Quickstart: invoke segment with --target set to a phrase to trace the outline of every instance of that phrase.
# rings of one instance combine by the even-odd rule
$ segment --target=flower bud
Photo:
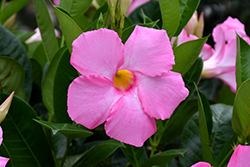
[[[185,27],[185,31],[186,30],[188,35],[193,34],[194,34],[196,28],[197,22],[198,24],[197,11],[195,11],[195,12]]]
[[[126,15],[133,0],[120,0],[120,13],[122,17],[126,16]]]
[[[9,110],[14,94],[14,90],[7,99],[1,104],[0,109],[0,123],[4,120]]]
[[[202,12],[199,17],[199,18],[196,29],[195,34],[198,38],[201,38],[203,36],[204,24],[204,16],[203,12]]]

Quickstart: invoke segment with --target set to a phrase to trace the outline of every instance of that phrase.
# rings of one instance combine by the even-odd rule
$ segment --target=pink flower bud
[[[1,104],[0,109],[0,123],[4,120],[9,110],[14,94],[14,90],[7,99]]]

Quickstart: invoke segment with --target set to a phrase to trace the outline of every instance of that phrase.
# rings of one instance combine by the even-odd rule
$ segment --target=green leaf
[[[85,138],[91,136],[93,133],[89,131],[82,127],[78,127],[70,124],[64,123],[66,124],[60,123],[53,123],[45,121],[39,120],[34,120],[46,128],[51,129],[54,136],[58,131],[66,136],[70,135],[68,136],[71,138],[80,138],[84,137]]]
[[[194,100],[190,100],[194,92],[195,88],[193,82],[198,83],[198,82],[200,78],[203,67],[203,62],[201,58],[198,58],[189,71],[185,74],[183,78],[185,83],[185,85],[189,90],[189,96],[177,107],[164,127],[163,132],[160,143],[158,147],[158,148],[163,149],[170,142],[181,135],[183,129],[188,121],[198,110],[198,106],[196,101]]]
[[[36,33],[34,32],[32,32],[20,30],[17,30],[13,31],[13,34],[22,42],[24,42],[33,35]]]
[[[10,93],[15,90],[15,94],[24,99],[25,100],[26,100],[26,96],[24,90],[24,82],[25,74],[23,68],[19,62],[12,58],[3,56],[0,56],[0,92],[9,93]]]
[[[35,9],[36,18],[37,24],[39,28],[41,35],[44,47],[46,53],[47,61],[50,63],[56,53],[59,49],[59,46],[56,38],[55,33],[54,27],[49,14],[46,4],[44,0],[33,0]]]
[[[250,79],[250,47],[248,43],[239,36],[237,34],[237,49],[236,66],[236,74],[237,90],[245,80]]]
[[[146,161],[142,166],[143,167],[151,167],[155,165],[158,166],[163,167],[167,164],[173,159],[177,156],[179,155],[184,156],[184,155],[186,151],[187,150],[178,149],[174,150],[174,149],[172,150],[168,150],[166,151],[155,155]]]
[[[159,0],[162,17],[162,19],[163,23],[162,28],[166,30],[169,37],[171,38],[175,33],[176,32],[179,25],[180,19],[180,9],[179,0]]]
[[[104,27],[104,21],[102,13],[101,12],[97,22],[97,26],[96,29],[99,29]]]
[[[76,22],[68,15],[65,13],[59,8],[54,6],[57,17],[59,21],[60,26],[64,37],[65,37],[66,44],[71,54],[72,50],[72,44],[75,39],[81,34],[83,33],[82,29],[78,26]]]
[[[210,146],[209,134],[211,133],[212,127],[212,116],[210,108],[209,103],[206,97],[203,93],[199,91],[197,86],[195,85],[196,86],[198,101],[199,120],[200,134],[201,145],[202,151],[203,160],[213,165],[214,163],[214,159],[212,150]]]
[[[122,148],[122,151],[123,153],[126,157],[130,163],[133,167],[141,167],[142,165],[148,158],[147,159],[147,154],[144,146],[142,147],[135,147],[131,145],[125,144],[126,148]]]
[[[50,92],[54,92],[54,86],[55,76],[58,66],[60,60],[64,54],[67,54],[68,56],[68,52],[66,48],[67,47],[64,47],[60,49],[54,57],[50,64],[48,69],[45,75],[43,84],[42,93],[43,102],[46,107],[50,113],[54,114],[54,102],[53,93]]]
[[[28,102],[31,94],[32,86],[32,69],[30,61],[25,50],[25,49],[20,41],[16,38],[14,34],[13,34],[2,26],[0,24],[0,56],[5,56],[13,58],[16,60],[23,66],[25,74],[24,85],[24,89],[26,96]]]
[[[235,93],[233,93],[229,86],[225,84],[222,86],[222,87],[219,97],[219,101],[217,102],[222,103],[229,105],[233,105],[235,97]]]
[[[250,95],[249,97],[250,91],[250,79],[249,79],[244,82],[243,83],[238,90],[235,99],[233,111],[232,124],[234,130],[243,140],[239,142],[243,142],[242,145],[246,139],[250,134],[250,105],[249,100],[250,102]]]
[[[175,36],[178,36],[182,30],[186,25],[190,19],[197,8],[200,2],[200,0],[179,0],[181,17],[180,20],[179,26],[175,34]]]
[[[68,88],[71,82],[77,77],[78,77],[78,73],[75,69],[70,63],[70,55],[67,49],[64,53],[59,60],[57,69],[55,73],[54,79],[53,94],[53,103],[54,109],[55,119],[57,123],[71,123],[72,122],[67,112],[67,98]]]
[[[198,57],[203,47],[203,46],[206,42],[208,37],[204,37],[204,38],[189,41],[182,44],[175,48],[174,49],[175,60],[175,64],[173,67],[173,71],[181,73],[183,75],[185,74],[194,63]]]
[[[231,123],[233,107],[228,105],[220,104],[214,104],[216,105],[211,105],[211,109],[213,114],[213,131],[211,137],[211,147],[213,150],[214,156],[217,157],[220,152],[223,148],[227,142],[234,134],[233,128],[232,127],[232,123]]]
[[[7,5],[3,8],[4,9],[0,11],[0,24],[2,24],[3,25],[12,15],[20,10],[29,3],[30,0],[20,0],[22,1],[17,0],[13,0],[9,2],[8,5]]]
[[[47,63],[47,60],[45,51],[43,43],[41,42],[35,49],[33,54],[29,56],[32,56],[29,58],[32,58],[36,60],[40,65],[42,68],[42,69],[44,68],[46,63]]]
[[[60,2],[59,6],[66,10],[71,16],[73,18],[75,18],[82,15],[87,11],[90,6],[92,2],[92,0],[69,0],[71,1],[67,0],[60,0]]]
[[[82,154],[82,155],[79,159],[73,166],[74,167],[88,167],[93,166],[97,164],[102,161],[108,157],[113,153],[119,148],[121,147],[125,147],[124,144],[118,141],[111,139],[106,141],[105,141],[98,145],[94,147],[93,147]]]
[[[0,155],[6,157],[10,157],[10,162],[7,163],[11,166],[18,166],[22,167],[35,166],[54,166],[54,164],[50,148],[41,126],[32,120],[37,117],[37,116],[34,110],[30,107],[28,103],[19,98],[14,95],[11,106],[6,118],[1,124],[3,131],[3,142],[0,148]],[[8,95],[0,93],[0,105],[8,96]]]

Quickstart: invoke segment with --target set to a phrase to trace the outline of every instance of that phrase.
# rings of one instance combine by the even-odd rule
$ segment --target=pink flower
[[[199,162],[195,164],[190,167],[211,167],[211,165],[209,163],[205,162]]]
[[[5,167],[7,163],[9,160],[9,158],[1,157],[0,155],[0,167]],[[2,144],[3,138],[3,132],[1,126],[0,127],[0,146]]]
[[[236,92],[236,83],[235,70],[236,56],[237,52],[236,49],[237,47],[236,32],[244,39],[249,43],[249,38],[246,34],[244,29],[244,25],[237,19],[234,19],[230,17],[228,17],[226,21],[221,24],[217,25],[214,29],[212,34],[215,42],[214,50],[215,49],[214,53],[208,60],[204,61],[204,66],[202,75],[207,78],[216,77],[220,79],[226,84],[230,87],[233,92]]]
[[[246,146],[238,145],[235,150],[231,157],[227,167],[249,167],[250,165],[249,157],[250,155],[250,146]]]
[[[40,31],[38,27],[34,30],[35,32],[35,34],[30,37],[30,38],[25,41],[26,44],[33,43],[31,42],[41,41],[42,39]],[[55,33],[56,37],[59,37],[60,35],[59,31],[55,29]]]
[[[196,10],[187,24],[184,28],[187,32],[188,35],[192,34],[195,35],[200,38],[203,36],[204,23],[204,19],[203,12],[200,14],[199,21],[198,19],[198,15]]]
[[[138,7],[150,1],[151,0],[133,0],[133,1],[127,13],[128,16],[133,10],[134,10]]]
[[[53,4],[56,6],[59,6],[60,0],[53,0]]]
[[[137,146],[142,146],[145,140],[155,133],[156,127],[154,118],[159,119],[168,119],[180,102],[186,98],[189,92],[185,87],[181,75],[170,71],[174,63],[174,57],[172,48],[167,35],[166,31],[137,26],[125,44],[122,43],[117,33],[112,30],[105,29],[101,29],[84,33],[77,38],[73,43],[73,52],[71,58],[71,63],[78,71],[82,75],[75,79],[70,85],[68,91],[68,113],[72,120],[87,127],[87,128],[92,129],[105,122],[105,128],[107,135],[122,142]]]

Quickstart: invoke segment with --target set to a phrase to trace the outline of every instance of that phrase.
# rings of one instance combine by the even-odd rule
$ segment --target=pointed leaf
[[[249,104],[250,98],[250,79],[248,79],[240,86],[236,95],[234,104],[232,121],[232,125],[235,132],[242,137],[243,141],[242,139],[243,144],[246,139],[250,134],[250,102]]]
[[[47,57],[47,61],[50,63],[56,53],[59,49],[59,46],[56,37],[54,27],[51,20],[46,4],[44,0],[33,0],[35,9],[36,19],[41,35],[44,47]]]
[[[46,128],[51,129],[54,136],[57,132],[59,132],[65,135],[65,136],[70,135],[70,138],[80,138],[84,137],[85,138],[91,136],[93,133],[89,131],[82,127],[78,127],[70,124],[64,123],[66,124],[60,123],[53,123],[45,121],[39,120],[34,120]]]
[[[24,86],[24,91],[26,95],[27,101],[29,100],[31,92],[32,86],[32,69],[31,64],[25,49],[20,41],[16,38],[14,34],[13,34],[2,26],[0,24],[0,56],[5,56],[13,58],[19,62],[23,67],[25,73]]]
[[[16,96],[14,96],[12,102],[9,112],[5,120],[0,124],[3,129],[3,142],[0,148],[0,155],[5,157],[9,157],[10,159],[9,165],[14,166],[26,167],[29,166],[54,166],[54,164],[50,148],[41,126],[32,120],[37,117],[35,112],[29,105],[29,104],[24,101]],[[0,92],[0,103],[1,103],[9,96]]]
[[[179,155],[184,156],[184,155],[186,151],[187,150],[178,149],[180,150],[175,149],[177,150],[172,149],[174,150],[169,150],[155,155],[146,161],[142,166],[143,167],[151,167],[155,165],[158,166],[163,167],[167,165],[165,164],[167,164],[177,156]]]
[[[179,25],[180,19],[180,9],[179,0],[159,0],[162,17],[162,19],[163,23],[162,28],[166,30],[169,37],[171,38],[175,33],[176,32]]]
[[[70,16],[65,13],[59,8],[54,6],[57,17],[59,21],[60,26],[64,37],[65,37],[66,44],[71,54],[72,50],[72,44],[75,39],[81,34],[83,33],[83,32],[79,26],[77,24]]]
[[[126,157],[130,163],[133,167],[141,167],[144,162],[148,159],[147,156],[146,151],[144,146],[142,147],[135,147],[131,145],[125,144],[126,148],[122,148],[122,151],[123,153]]]
[[[203,47],[203,46],[206,42],[208,37],[204,37],[204,38],[199,39],[186,42],[180,45],[174,49],[175,61],[176,64],[173,67],[173,71],[181,73],[183,76],[194,63],[198,57]]]

